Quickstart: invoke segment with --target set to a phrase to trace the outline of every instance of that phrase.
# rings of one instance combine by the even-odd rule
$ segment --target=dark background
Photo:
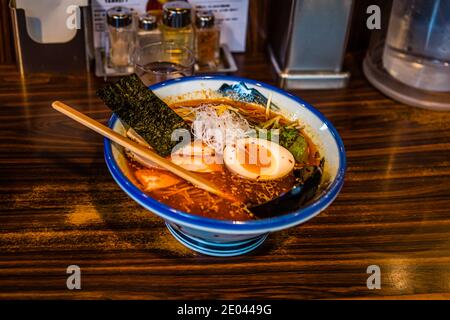
[[[265,37],[267,25],[267,11],[269,0],[250,0],[249,15],[247,38],[247,52],[250,53],[265,51]],[[367,17],[366,9],[369,5],[376,4],[383,8],[391,1],[369,0],[355,0],[348,46],[348,52],[363,51],[367,48],[370,36],[370,31],[365,26]],[[0,0],[0,64],[15,64],[15,57],[12,28],[10,15],[9,0]]]

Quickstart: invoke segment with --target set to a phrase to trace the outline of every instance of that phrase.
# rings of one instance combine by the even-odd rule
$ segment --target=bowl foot
[[[173,236],[181,243],[192,250],[209,256],[226,257],[242,255],[247,253],[255,249],[263,243],[267,237],[269,233],[256,236],[256,237],[241,241],[226,243],[219,243],[197,238],[186,234],[175,228],[166,222],[167,227]]]

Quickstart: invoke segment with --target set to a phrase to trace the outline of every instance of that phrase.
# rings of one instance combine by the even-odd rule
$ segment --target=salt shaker
[[[154,43],[162,41],[162,34],[158,26],[156,17],[150,14],[144,14],[139,17],[139,21],[138,26],[139,28],[137,34],[137,45],[141,47]]]
[[[109,41],[108,62],[109,66],[119,71],[127,68],[132,65],[132,54],[134,47],[135,39],[133,23],[133,16],[132,11],[124,7],[117,6],[112,8],[107,11],[107,18]]]

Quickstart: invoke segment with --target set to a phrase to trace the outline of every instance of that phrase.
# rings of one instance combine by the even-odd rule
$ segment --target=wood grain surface
[[[348,63],[352,76],[349,88],[332,91],[299,91],[293,92],[313,104],[333,122],[342,136],[347,151],[348,167],[344,188],[337,199],[326,211],[301,226],[271,234],[265,244],[249,255],[231,258],[215,258],[199,255],[185,248],[172,238],[161,219],[143,209],[126,195],[113,181],[103,159],[102,138],[53,110],[49,104],[56,99],[64,101],[105,124],[111,113],[94,94],[104,81],[93,76],[35,75],[21,79],[14,67],[0,66],[0,298],[38,298],[95,299],[258,298],[450,298],[450,114],[421,110],[396,103],[373,89],[360,73],[361,58],[349,56]],[[241,75],[274,84],[274,74],[264,54],[236,55]],[[81,266],[82,289],[71,291],[66,288],[66,268],[73,264]],[[366,267],[374,264],[381,268],[381,290],[368,290]]]

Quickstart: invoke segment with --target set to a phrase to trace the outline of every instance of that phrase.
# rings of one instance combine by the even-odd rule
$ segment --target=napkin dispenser
[[[269,6],[270,20],[267,34],[270,58],[278,75],[278,85],[287,89],[328,89],[346,87],[350,74],[342,70],[342,65],[346,47],[353,4],[353,0],[288,0],[282,1],[270,0]]]
[[[11,10],[15,47],[18,67],[22,75],[39,72],[72,73],[88,72],[90,55],[88,42],[89,36],[89,30],[88,0],[12,0],[9,5]],[[71,27],[67,20],[74,18],[74,6],[78,7],[79,23],[77,27]]]

